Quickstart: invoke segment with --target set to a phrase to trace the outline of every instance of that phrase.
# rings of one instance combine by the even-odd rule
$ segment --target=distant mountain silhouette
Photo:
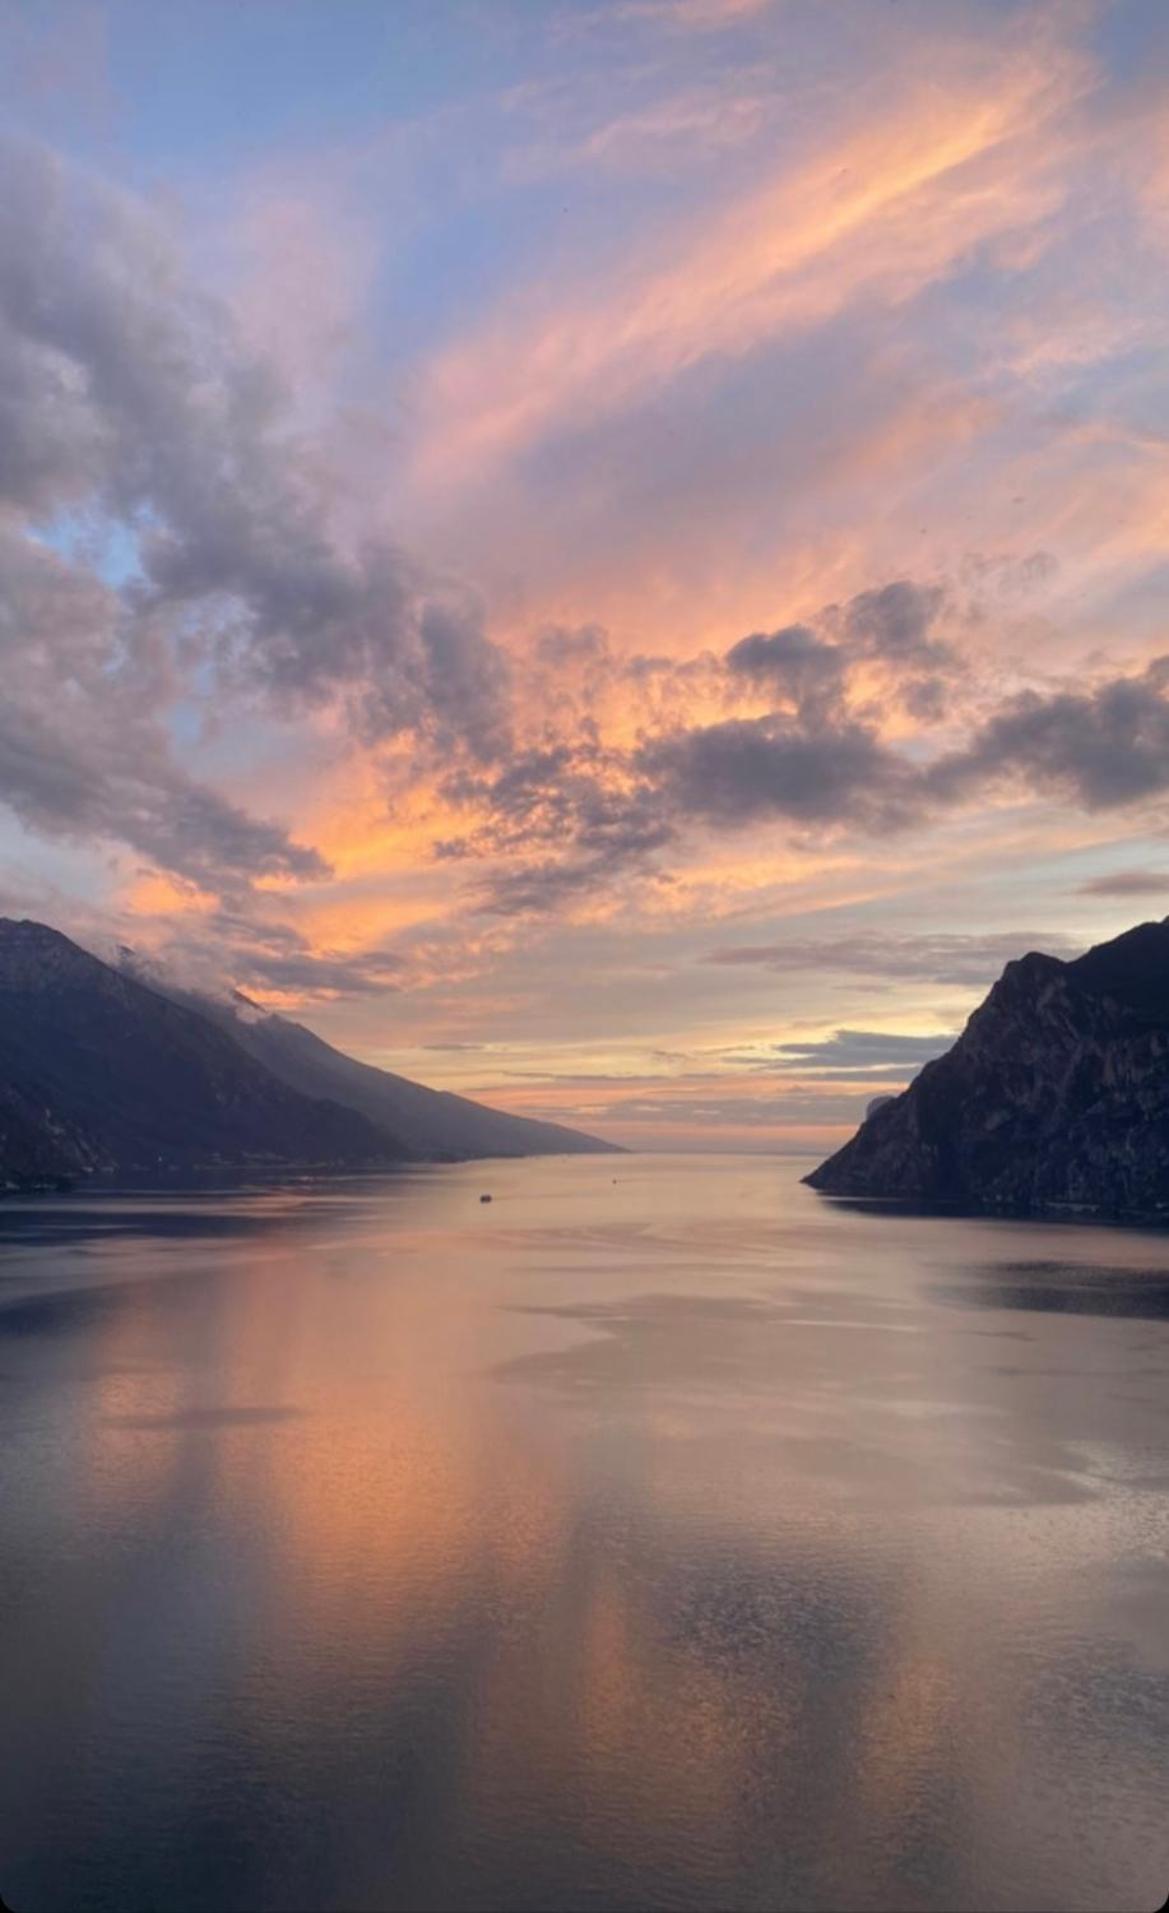
[[[275,1077],[212,1022],[84,951],[55,930],[34,922],[0,919],[0,1180],[20,1185],[97,1169],[151,1172],[246,1164],[367,1165],[401,1159],[411,1153],[404,1143],[337,1102],[312,1101]]]
[[[937,1203],[973,1212],[1037,1214],[1077,1210],[1118,1217],[1169,1216],[1169,919],[1140,926],[1068,963],[1036,952],[1010,963],[949,1053],[928,1064],[902,1094],[872,1109],[854,1138],[805,1179],[815,1188],[836,1195]]]
[[[530,1124],[365,1068],[282,1018],[252,1020],[175,998],[124,970],[112,968],[45,924],[0,918],[0,1188],[41,1188],[99,1171],[156,1176],[182,1171],[252,1167],[370,1168],[418,1158],[538,1153],[611,1147],[554,1125]],[[450,1108],[451,1118],[444,1129],[437,1114]]]
[[[306,1095],[331,1098],[360,1112],[375,1124],[408,1139],[414,1153],[436,1160],[574,1153],[621,1153],[615,1146],[563,1125],[514,1116],[448,1092],[439,1092],[405,1078],[362,1063],[333,1048],[302,1025],[276,1015],[248,1016],[229,1004],[204,1003],[203,1007],[226,1027],[242,1047],[286,1084]]]

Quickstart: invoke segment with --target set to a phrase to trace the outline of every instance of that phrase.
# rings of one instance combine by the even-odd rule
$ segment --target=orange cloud
[[[979,238],[1036,224],[1059,203],[1059,187],[1034,166],[1022,171],[1019,148],[1042,161],[1041,129],[1088,83],[1080,60],[1046,42],[1028,49],[1015,46],[993,89],[984,74],[905,91],[899,105],[705,220],[644,244],[606,284],[555,301],[530,292],[506,304],[484,330],[439,355],[423,375],[421,408],[426,424],[412,478],[423,489],[465,486],[551,429],[628,405],[705,357],[743,353],[760,340],[826,318],[861,293],[896,302],[935,278]]]

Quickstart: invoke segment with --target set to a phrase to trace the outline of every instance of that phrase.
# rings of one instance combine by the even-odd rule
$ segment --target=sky
[[[0,0],[0,906],[201,989],[238,988],[374,1064],[639,1147],[824,1153],[951,1039],[1009,958],[1036,947],[1064,956],[1169,909],[1169,367],[1169,9],[1159,0],[393,0]]]

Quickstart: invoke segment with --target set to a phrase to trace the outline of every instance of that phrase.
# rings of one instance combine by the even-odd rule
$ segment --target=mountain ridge
[[[436,1090],[347,1055],[298,1022],[275,1014],[240,1015],[233,1002],[199,998],[207,1013],[232,1031],[236,1041],[281,1079],[305,1094],[332,1096],[377,1123],[385,1122],[409,1135],[412,1148],[435,1160],[458,1160],[554,1153],[622,1153],[618,1146],[557,1123],[513,1115],[450,1092]],[[243,998],[249,1011],[258,1008]]]
[[[851,1140],[804,1179],[829,1195],[891,1199],[976,1213],[1046,1214],[1087,1213],[1126,1218],[1169,1216],[1169,924],[1168,920],[1143,924],[1068,961],[1035,951],[1008,964],[949,1052],[926,1065],[905,1091],[871,1112]]]
[[[0,1180],[58,1179],[101,1170],[156,1173],[201,1168],[293,1163],[306,1166],[370,1166],[409,1159],[409,1149],[340,1104],[303,1097],[273,1077],[212,1024],[135,977],[110,966],[48,925],[0,918],[0,1078],[5,1086],[4,1122],[0,1124]]]
[[[365,1170],[436,1158],[429,1134],[416,1143],[393,1118],[410,1114],[408,1096],[373,1116],[320,1082],[328,1073],[318,1067],[307,1089],[289,1080],[289,1069],[268,1066],[252,1024],[237,1018],[233,1027],[127,968],[111,966],[52,927],[29,919],[0,918],[0,1189],[57,1187],[96,1174],[163,1176],[195,1170],[281,1169]],[[332,1080],[367,1069],[303,1030],[301,1036],[333,1058]],[[602,1151],[615,1147],[564,1129],[559,1146]],[[505,1126],[526,1121],[468,1105]],[[400,1079],[389,1079],[440,1103],[441,1095]],[[443,1151],[444,1159],[495,1151]]]

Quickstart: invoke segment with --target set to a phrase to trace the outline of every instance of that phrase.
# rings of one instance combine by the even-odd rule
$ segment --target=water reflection
[[[848,1215],[823,1205],[773,1164],[632,1163],[616,1186],[603,1162],[497,1166],[491,1210],[477,1208],[482,1171],[425,1172],[360,1189],[224,1197],[184,1235],[177,1205],[92,1205],[90,1230],[62,1203],[26,1209],[1,1305],[6,1753],[0,1765],[1,1893],[23,1913],[53,1908],[1004,1908],[1155,1906],[1164,1897],[1169,1657],[1166,1500],[1169,1332],[1157,1316],[1027,1308],[1022,1293],[1169,1283],[1169,1241],[1054,1231],[1047,1260],[1026,1228]]]
[[[989,1265],[974,1271],[969,1279],[935,1285],[937,1295],[965,1306],[1136,1318],[1159,1321],[1169,1319],[1169,1277],[1164,1266],[1144,1269],[1109,1266],[1071,1264],[1059,1261],[1023,1261]]]

